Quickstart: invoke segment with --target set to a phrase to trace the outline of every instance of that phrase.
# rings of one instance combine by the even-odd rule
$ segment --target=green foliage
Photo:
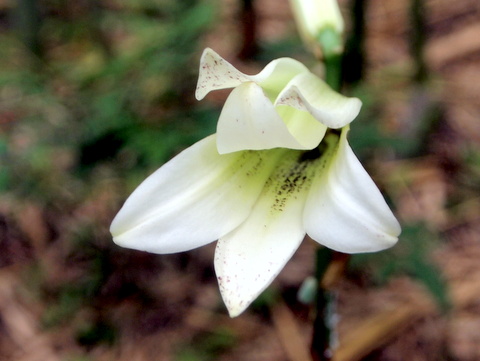
[[[194,98],[200,48],[199,42],[214,19],[215,4],[209,1],[195,0],[184,1],[156,0],[109,2],[80,2],[74,6],[68,1],[47,0],[40,4],[41,21],[34,37],[36,49],[25,42],[32,33],[18,39],[15,28],[0,32],[0,186],[0,190],[20,199],[28,199],[67,217],[105,180],[120,179],[126,196],[139,181],[184,148],[214,131],[219,110],[200,105]],[[57,242],[59,255],[66,257],[64,267],[77,268],[74,280],[62,275],[51,285],[44,264],[36,264],[28,278],[36,295],[49,305],[42,317],[44,327],[63,327],[66,321],[77,332],[77,342],[87,348],[102,343],[112,344],[115,340],[116,332],[104,310],[98,306],[102,298],[101,289],[112,272],[111,238],[105,247],[103,235],[109,230],[103,223],[101,233],[94,219],[74,222],[75,226]],[[219,336],[212,341],[220,349],[226,342]],[[86,322],[77,317],[85,312],[94,320]],[[36,11],[19,7],[18,11]]]
[[[3,137],[0,134],[0,192],[5,192],[9,183],[9,173],[6,166],[7,150],[7,139]]]
[[[66,2],[49,0],[45,5],[40,34],[46,56],[43,61],[32,66],[30,55],[16,40],[13,32],[3,34],[0,62],[0,110],[15,114],[8,138],[0,137],[0,161],[5,164],[0,175],[0,190],[11,186],[19,196],[33,196],[45,202],[58,196],[59,187],[63,188],[60,194],[70,187],[77,189],[83,179],[98,166],[104,164],[117,168],[122,176],[136,168],[150,170],[158,167],[180,150],[213,131],[218,112],[212,109],[197,109],[194,97],[199,51],[197,42],[209,27],[214,15],[214,4],[202,1],[162,1],[122,2],[121,6],[111,7],[78,5],[73,11]],[[68,173],[73,168],[77,173]]]
[[[65,285],[55,297],[55,302],[51,304],[49,308],[44,313],[42,316],[42,320],[44,327],[52,327],[72,319],[74,315],[78,312],[81,306],[83,305],[86,298],[85,290],[81,287],[74,285]]]
[[[277,288],[273,287],[269,287],[261,293],[252,303],[249,307],[251,311],[265,314],[269,312],[267,311],[272,308],[280,297],[280,292]]]
[[[380,284],[385,283],[388,279],[394,275],[409,275],[421,282],[431,293],[437,301],[438,305],[443,311],[447,311],[451,307],[446,284],[438,268],[430,258],[433,250],[438,244],[439,235],[426,228],[425,226],[420,224],[416,225],[404,225],[400,239],[397,245],[391,249],[382,252],[371,254],[360,254],[352,256],[350,264],[353,270],[360,272],[369,268],[374,281]]]
[[[223,352],[234,346],[236,341],[236,337],[231,330],[224,328],[218,328],[210,332],[205,332],[198,336],[187,346],[180,349],[176,354],[175,361],[205,361],[216,360],[221,354]]]
[[[480,191],[480,147],[478,143],[472,144],[465,144],[465,148],[462,157],[463,157],[462,162],[464,168],[459,177],[462,185],[459,192],[462,192],[462,198],[471,199],[475,199],[478,195]]]
[[[102,321],[97,322],[84,327],[77,332],[77,340],[80,345],[85,346],[94,346],[100,343],[105,343],[109,345],[113,344],[116,338],[116,332],[114,328],[108,322]]]
[[[443,110],[436,98],[437,85],[433,82],[422,85],[414,84],[409,80],[412,70],[408,67],[397,69],[384,69],[377,74],[378,79],[375,84],[363,83],[352,89],[352,95],[361,99],[363,103],[362,109],[355,121],[351,123],[351,130],[349,137],[351,145],[360,158],[369,158],[380,151],[384,151],[392,157],[404,159],[422,156],[428,153],[428,146],[438,126],[443,120]],[[399,110],[398,114],[390,109]]]

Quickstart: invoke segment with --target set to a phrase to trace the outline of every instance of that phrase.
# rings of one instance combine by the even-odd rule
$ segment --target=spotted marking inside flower
[[[239,71],[233,66],[218,55],[212,51],[205,51],[200,62],[200,69],[196,92],[196,98],[199,100],[203,98],[209,91],[219,89],[231,88],[251,80],[249,76]]]
[[[297,87],[291,87],[291,88],[282,93],[275,102],[275,105],[285,105],[290,106],[299,110],[305,111],[309,111],[308,110],[299,94]]]
[[[315,177],[318,173],[323,171],[326,166],[328,160],[325,155],[331,151],[330,147],[323,142],[320,147],[310,151],[289,151],[277,165],[275,172],[270,176],[265,185],[264,190],[264,194],[271,194],[270,198],[274,200],[270,208],[270,215],[274,216],[284,210],[290,200],[295,200],[301,197],[305,197],[308,192]],[[339,136],[334,136],[337,140]]]

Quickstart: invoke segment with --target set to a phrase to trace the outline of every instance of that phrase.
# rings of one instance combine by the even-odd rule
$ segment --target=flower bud
[[[342,35],[344,30],[344,24],[342,16],[336,0],[290,0],[293,13],[301,38],[309,48],[316,53],[320,50],[325,57],[341,53],[343,49]]]

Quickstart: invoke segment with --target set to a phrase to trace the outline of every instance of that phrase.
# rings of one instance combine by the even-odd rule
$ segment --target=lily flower
[[[217,241],[214,264],[221,294],[231,317],[239,315],[275,278],[300,245],[306,234],[319,244],[341,252],[352,253],[378,251],[395,245],[401,228],[376,186],[354,154],[347,141],[348,125],[358,113],[358,99],[344,97],[336,93],[292,58],[275,60],[256,76],[245,75],[208,48],[201,61],[197,98],[201,98],[211,90],[235,87],[226,102],[219,119],[217,133],[207,137],[183,151],[147,178],[130,196],[113,221],[110,230],[116,243],[121,246],[161,254],[187,251]]]

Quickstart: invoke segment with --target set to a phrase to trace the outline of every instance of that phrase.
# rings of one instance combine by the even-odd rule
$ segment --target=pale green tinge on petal
[[[315,148],[319,145],[323,138],[328,127],[317,121],[309,112],[300,110],[289,106],[281,105],[274,107],[280,116],[291,134],[302,147],[296,148],[309,150]]]
[[[270,62],[259,74],[250,77],[252,82],[253,81],[260,85],[269,99],[273,103],[280,92],[291,80],[293,78],[299,74],[304,73],[309,73],[309,70],[300,62],[291,58],[280,58]]]
[[[343,129],[339,141],[336,135],[331,134],[325,138],[329,146],[324,156],[326,162],[323,169],[319,169],[308,196],[304,212],[304,223],[307,234],[320,244],[337,251],[348,253],[375,252],[391,247],[396,243],[401,230],[398,222],[386,203],[381,193],[352,151],[346,138],[348,127]]]
[[[271,283],[294,253],[305,236],[302,219],[302,212],[310,184],[309,169],[309,162],[296,163],[301,152],[288,151],[268,181],[263,191],[248,218],[239,227],[220,239],[217,244],[215,255],[215,269],[222,297],[231,317],[235,317],[245,310],[252,301]]]
[[[209,92],[214,90],[232,88],[237,86],[246,81],[251,81],[251,77],[241,72],[210,48],[206,48],[203,53],[200,62],[199,77],[195,95],[197,100],[203,99]]]
[[[113,221],[110,230],[114,238],[114,242],[121,246],[156,253],[171,253],[185,251],[210,243],[229,232],[245,220],[262,189],[275,163],[276,154],[263,152],[240,152],[233,154],[220,156],[216,150],[216,136],[210,136],[198,142],[178,155],[145,180],[129,197]]]
[[[309,140],[316,134],[317,138],[313,143],[301,144],[306,139],[300,139],[300,142],[294,137],[269,100],[258,85],[252,82],[247,82],[240,85],[233,90],[227,99],[222,110],[217,126],[217,144],[219,153],[223,154],[247,149],[257,150],[277,148],[306,149],[317,146],[323,136],[322,129],[318,129],[307,121],[297,124],[297,128],[306,125],[305,131],[311,130],[316,132],[308,135]]]
[[[287,105],[303,111],[307,111],[321,123],[330,128],[337,129],[343,127],[353,121],[359,113],[362,103],[358,98],[351,98],[343,96],[332,89],[321,79],[311,73],[302,73],[293,78],[285,88],[279,95],[274,105]]]

